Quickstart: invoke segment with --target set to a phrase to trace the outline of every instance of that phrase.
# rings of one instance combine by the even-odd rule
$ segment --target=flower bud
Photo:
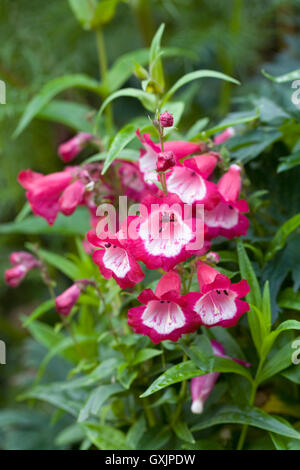
[[[15,252],[11,253],[10,257],[10,261],[13,267],[5,271],[5,279],[6,283],[13,287],[17,287],[22,281],[28,272],[32,269],[41,266],[39,262],[34,256],[27,252],[23,251],[18,251],[20,252]]]
[[[85,143],[91,139],[93,135],[86,133],[78,133],[78,134],[69,140],[59,146],[58,151],[58,153],[61,158],[64,162],[69,162],[75,158],[79,153],[83,147]]]
[[[77,283],[74,283],[71,287],[65,290],[62,294],[57,297],[55,303],[57,312],[63,315],[69,315],[69,314],[73,307],[76,303],[81,293],[81,290]]]
[[[206,254],[206,260],[208,263],[212,263],[216,264],[220,261],[220,257],[219,254],[213,251],[211,251]]]
[[[15,252],[11,253],[10,257],[10,261],[13,266],[15,266],[21,264],[26,266],[27,267],[32,267],[37,265],[38,261],[34,256],[27,252],[23,251],[18,251],[20,252]]]
[[[228,127],[225,131],[217,135],[214,139],[214,143],[215,145],[219,145],[223,143],[235,135],[235,131],[233,127]]]
[[[168,112],[165,112],[160,115],[160,123],[161,127],[172,127],[174,123],[174,119],[172,114]]]
[[[158,172],[164,172],[173,167],[176,165],[176,160],[174,152],[170,151],[166,151],[168,152],[163,152],[159,153],[157,157],[156,168]]]
[[[18,287],[26,275],[28,271],[26,267],[23,265],[17,265],[5,271],[5,280],[8,285],[12,287]]]

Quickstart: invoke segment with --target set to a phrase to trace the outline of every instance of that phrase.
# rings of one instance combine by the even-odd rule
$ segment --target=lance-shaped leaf
[[[13,135],[16,138],[28,125],[32,120],[43,108],[46,105],[51,101],[53,97],[65,90],[71,88],[82,88],[100,94],[101,90],[97,81],[86,75],[80,74],[76,74],[72,75],[68,75],[54,79],[47,83],[41,90],[28,104],[25,110]]]
[[[197,79],[204,78],[215,78],[234,83],[238,85],[240,82],[233,78],[227,75],[220,72],[209,70],[198,70],[200,71],[195,71],[187,74],[180,78],[171,88],[166,94],[163,99],[161,105],[165,104],[174,94],[178,89],[187,84]]]
[[[296,439],[300,439],[300,433],[295,430],[292,426],[284,423],[278,418],[269,415],[258,408],[249,406],[225,405],[226,406],[221,406],[211,409],[207,412],[205,412],[200,417],[196,425],[192,429],[192,431],[197,431],[208,428],[215,425],[231,423],[234,424],[243,424],[252,426],[278,434]]]

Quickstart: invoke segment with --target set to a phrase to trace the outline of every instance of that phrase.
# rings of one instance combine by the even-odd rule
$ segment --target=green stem
[[[143,405],[146,416],[150,427],[154,427],[156,424],[156,418],[153,409],[149,407],[149,402],[147,398],[145,398],[143,402]]]
[[[174,414],[173,418],[171,422],[170,427],[173,427],[176,423],[181,413],[185,399],[186,392],[187,388],[187,382],[185,379],[181,384],[181,388],[180,388],[178,404]],[[183,356],[183,361],[184,363],[187,359],[187,357],[185,353]]]
[[[260,360],[256,374],[255,378],[252,384],[251,394],[249,400],[249,406],[253,406],[255,398],[258,385],[257,380],[265,360],[266,359],[262,357]],[[244,445],[245,440],[247,435],[248,427],[248,425],[243,425],[240,437],[238,442],[237,449],[238,450],[242,450]]]
[[[104,99],[108,94],[108,88],[107,75],[108,69],[106,51],[103,33],[101,26],[96,31],[97,46],[99,66],[100,73],[102,82],[104,86],[105,90],[105,94]],[[107,104],[105,111],[106,117],[106,122],[107,132],[111,135],[114,127],[113,120],[113,116],[111,104]]]

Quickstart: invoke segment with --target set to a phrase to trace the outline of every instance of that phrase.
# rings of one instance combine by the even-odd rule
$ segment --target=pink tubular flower
[[[161,114],[159,118],[160,124],[163,127],[172,127],[174,123],[174,119],[172,114],[168,112],[165,112]]]
[[[12,287],[18,287],[26,275],[28,271],[25,267],[24,265],[17,265],[11,268],[10,268],[5,271],[5,280],[8,285]]]
[[[59,146],[58,153],[61,158],[64,162],[69,162],[75,158],[80,152],[86,142],[90,140],[93,136],[91,134],[85,133],[78,133],[78,134],[69,140]]]
[[[68,316],[81,294],[82,289],[87,285],[89,281],[83,280],[75,282],[72,286],[67,289],[60,295],[56,299],[55,304],[57,312],[63,315]]]
[[[142,197],[146,190],[146,186],[143,177],[143,175],[139,169],[137,163],[133,162],[127,162],[123,161],[118,171],[121,179],[122,189],[124,194],[135,201],[140,201]]]
[[[128,324],[133,328],[136,333],[146,335],[156,344],[164,340],[177,341],[181,335],[197,330],[197,326],[195,314],[187,308],[185,296],[180,296],[181,281],[179,276],[175,271],[170,271],[162,277],[158,283],[154,294],[151,289],[146,289],[139,295],[138,300],[144,305],[137,307],[131,308],[128,313]]]
[[[64,215],[68,216],[72,214],[80,203],[82,203],[84,192],[85,194],[85,186],[80,180],[76,180],[76,181],[70,184],[63,192],[59,200],[59,206],[60,210]]]
[[[157,159],[157,163],[156,168],[158,172],[164,172],[173,167],[176,165],[176,159],[174,153],[171,151],[167,152],[162,152],[158,154]]]
[[[13,267],[6,270],[5,273],[5,279],[6,283],[13,287],[17,287],[22,281],[28,272],[32,269],[40,265],[38,260],[34,256],[27,252],[22,251],[18,252],[13,252],[10,256],[10,261]]]
[[[241,169],[237,164],[232,164],[226,173],[222,176],[217,185],[221,198],[220,202],[212,209],[205,211],[205,223],[208,229],[208,237],[212,238],[220,235],[230,239],[236,236],[246,235],[249,225],[249,220],[241,213],[249,211],[248,203],[244,200],[238,200],[241,187],[241,180],[240,173]]]
[[[204,208],[211,209],[216,205],[220,199],[219,193],[215,184],[205,179],[203,175],[203,171],[206,174],[212,170],[216,162],[212,162],[211,157],[198,156],[183,161],[183,164],[177,164],[166,176],[167,180],[166,182],[168,191],[177,195],[183,203],[193,204],[194,203],[204,204]],[[213,159],[217,157],[212,156]],[[202,162],[204,163],[202,167]]]
[[[19,183],[27,190],[26,195],[32,210],[36,214],[46,219],[51,226],[54,222],[60,209],[59,200],[61,194],[67,187],[71,183],[72,177],[71,173],[68,171],[59,172],[44,176],[44,175],[27,170],[22,170],[19,174],[18,179]]]
[[[191,206],[186,207],[176,195],[160,198],[153,196],[147,196],[142,202],[140,206],[140,216],[129,216],[123,225],[124,232],[128,234],[126,242],[130,250],[137,260],[141,261],[150,269],[162,268],[167,272],[177,264],[185,260],[195,254],[203,254],[209,248],[209,243],[204,240],[204,233],[202,221],[193,217]]]
[[[235,135],[235,131],[233,127],[228,127],[226,130],[219,134],[214,138],[214,141],[215,145],[219,145],[223,143]]]
[[[204,404],[211,392],[220,374],[219,372],[214,372],[200,376],[192,378],[190,386],[192,401],[191,411],[196,414],[201,414],[203,410]],[[211,343],[214,355],[231,359],[247,367],[250,367],[250,364],[239,359],[230,358],[226,355],[224,347],[221,344],[214,340],[211,340]]]
[[[241,315],[250,309],[248,303],[239,299],[247,295],[250,289],[246,280],[242,280],[236,284],[232,284],[228,277],[220,273],[214,268],[202,262],[198,262],[197,271],[198,281],[200,289],[200,293],[189,293],[188,296],[190,308],[197,314],[199,323],[208,327],[218,326],[227,327],[234,326],[238,321]]]
[[[92,245],[103,249],[94,251],[92,256],[93,260],[98,266],[101,273],[106,279],[113,277],[122,289],[133,287],[144,278],[144,274],[135,258],[125,246],[125,240],[123,240],[120,231],[115,235],[106,232],[98,235],[92,230],[87,233],[87,239]]]
[[[144,176],[145,180],[148,184],[152,184],[152,182],[157,180],[156,167],[157,160],[157,156],[161,151],[161,147],[159,144],[155,144],[151,139],[149,134],[141,135],[139,129],[136,134],[145,149],[140,149],[139,167]],[[201,146],[197,144],[191,142],[179,141],[170,141],[164,143],[164,152],[168,152],[172,151],[174,153],[176,160],[178,160],[198,151],[201,151]]]

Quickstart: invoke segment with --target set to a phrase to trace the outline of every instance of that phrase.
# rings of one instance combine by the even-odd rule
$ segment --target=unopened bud
[[[165,112],[160,115],[160,125],[163,127],[172,127],[174,123],[174,119],[172,114],[168,112]]]
[[[176,165],[176,160],[174,152],[170,151],[166,151],[168,152],[162,152],[158,154],[157,159],[156,168],[158,172],[164,172],[173,167]]]

